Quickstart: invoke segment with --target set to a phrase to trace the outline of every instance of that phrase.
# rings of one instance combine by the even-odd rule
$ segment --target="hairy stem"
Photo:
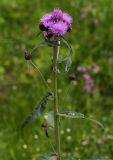
[[[58,79],[57,81],[58,74],[57,69],[58,71],[57,62],[58,56],[60,48],[60,46],[54,46],[53,49],[53,70],[54,74],[53,78],[54,92],[55,97],[54,104],[54,123],[55,125],[54,130],[55,134],[54,132],[55,136],[54,134],[55,138],[55,144],[56,152],[58,153],[58,157],[57,160],[61,160],[60,157],[60,135],[59,130],[60,132],[59,123],[59,116],[56,114],[59,112],[58,107],[59,107],[58,104],[58,97],[57,92],[58,88],[57,84],[58,86]],[[59,44],[60,44],[60,41],[57,39],[54,40]]]

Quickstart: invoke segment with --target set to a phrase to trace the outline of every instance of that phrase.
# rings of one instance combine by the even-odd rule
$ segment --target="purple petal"
[[[94,89],[92,86],[86,84],[84,88],[86,91],[86,92],[90,93],[94,93],[95,90]]]
[[[62,11],[58,8],[57,8],[53,10],[52,15],[52,20],[53,22],[57,22],[61,20],[62,20],[63,15]]]
[[[85,79],[86,81],[91,79],[91,76],[88,74],[83,74],[84,81]]]
[[[66,33],[67,29],[67,25],[66,24],[62,22],[57,22],[59,23],[55,23],[52,25],[51,26],[49,29],[49,33],[57,35],[62,35]]]
[[[53,13],[49,13],[45,15],[41,18],[40,23],[43,23],[51,20],[52,14]]]
[[[77,69],[78,72],[83,72],[87,71],[87,68],[83,66],[78,66]]]
[[[73,23],[72,22],[72,17],[66,13],[63,13],[63,21],[69,24]]]

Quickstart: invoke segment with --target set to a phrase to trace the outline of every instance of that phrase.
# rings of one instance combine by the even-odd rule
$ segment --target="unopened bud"
[[[31,54],[28,52],[24,52],[24,56],[25,60],[30,60],[31,58]]]
[[[71,80],[75,80],[76,76],[75,77],[75,73],[71,73],[69,76],[70,81]]]

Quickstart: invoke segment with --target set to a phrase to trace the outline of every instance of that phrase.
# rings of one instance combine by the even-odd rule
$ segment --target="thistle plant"
[[[49,138],[48,127],[52,127],[54,131],[54,144],[52,144],[52,149],[53,149],[52,153],[44,156],[41,156],[40,160],[52,160],[54,159],[59,160],[63,159],[61,149],[61,145],[62,143],[60,139],[60,124],[61,122],[60,117],[75,118],[79,118],[83,119],[85,118],[84,114],[75,112],[65,111],[59,111],[58,90],[58,75],[59,77],[61,73],[62,74],[59,70],[59,63],[60,63],[64,62],[65,64],[64,72],[68,74],[68,72],[72,64],[72,49],[70,44],[64,37],[64,35],[72,30],[72,18],[69,14],[62,12],[59,8],[55,9],[50,13],[44,15],[40,20],[39,27],[41,31],[37,36],[44,35],[44,40],[39,44],[37,46],[33,48],[31,52],[26,51],[24,54],[24,58],[39,72],[42,79],[48,90],[47,94],[44,96],[36,106],[30,115],[27,117],[22,125],[22,130],[27,125],[40,118],[45,110],[50,99],[54,102],[53,103],[52,111],[48,112],[47,115],[48,115],[46,120],[42,125],[45,131],[47,137]],[[53,51],[52,60],[53,82],[52,80],[53,86],[53,88],[50,88],[50,87],[46,81],[46,80],[36,64],[34,63],[32,59],[34,51],[38,51],[39,48],[44,46],[46,45],[47,47],[51,47]],[[60,55],[60,49],[64,44],[68,49],[67,53],[64,57]],[[102,124],[95,120],[92,120],[97,123],[101,126],[103,127]],[[74,76],[75,75],[71,75],[72,79],[76,78],[72,76]]]

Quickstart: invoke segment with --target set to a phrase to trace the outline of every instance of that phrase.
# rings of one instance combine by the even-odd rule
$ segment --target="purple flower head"
[[[26,51],[25,53],[24,51],[24,56],[25,60],[30,60],[31,58],[31,54],[30,53]]]
[[[91,80],[91,76],[88,74],[83,74],[83,79],[86,81]]]
[[[90,69],[94,72],[97,73],[98,73],[100,68],[99,67],[97,64],[93,64],[95,65],[92,65]]]
[[[83,80],[84,79],[86,84],[92,86],[93,86],[94,82],[92,78],[89,74],[84,74],[83,76]]]
[[[71,80],[75,80],[76,76],[75,77],[75,73],[71,73],[69,76],[70,81]]]
[[[77,69],[78,72],[83,72],[87,71],[87,68],[83,66],[78,66]]]
[[[72,28],[72,20],[71,15],[70,17],[67,13],[63,13],[59,8],[57,8],[52,11],[52,12],[45,15],[41,18],[39,25],[40,30],[45,31],[46,31],[46,35],[62,35],[66,33],[66,32],[70,32]]]
[[[85,88],[86,92],[90,93],[94,93],[95,90],[94,87],[89,84],[85,84],[84,90]]]
[[[92,78],[89,74],[84,74],[83,77],[85,81],[85,84],[84,89],[89,93],[93,93],[94,91],[94,82]]]

